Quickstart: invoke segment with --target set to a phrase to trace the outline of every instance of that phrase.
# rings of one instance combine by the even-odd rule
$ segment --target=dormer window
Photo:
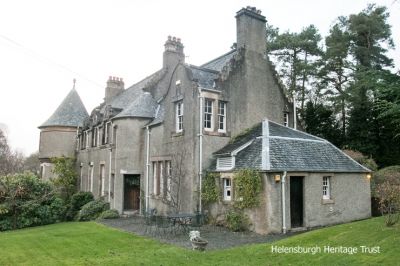
[[[175,106],[176,112],[175,110],[176,116],[176,132],[182,132],[183,130],[183,107],[184,109],[183,101],[180,101],[176,103],[176,108]]]
[[[207,131],[213,131],[213,101],[209,99],[205,99],[204,108],[204,129]]]

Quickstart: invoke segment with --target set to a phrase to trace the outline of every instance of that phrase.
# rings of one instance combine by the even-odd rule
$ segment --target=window
[[[204,110],[204,129],[210,131],[214,130],[213,129],[213,101],[208,99],[205,99]]]
[[[93,162],[91,162],[90,164],[89,162],[88,183],[88,187],[89,191],[93,193],[93,169],[94,171],[93,166]]]
[[[115,173],[111,174],[111,187],[110,191],[112,192],[110,192],[111,198],[114,198],[114,186],[115,176],[114,174]]]
[[[111,139],[111,122],[107,122],[105,126],[105,144],[110,143]]]
[[[96,147],[97,145],[98,132],[98,128],[94,128],[92,131],[92,147]]]
[[[183,102],[181,101],[177,103],[176,104],[176,132],[182,132],[183,130],[183,107],[184,109]]]
[[[322,192],[323,190],[323,199],[330,199],[331,194],[330,191],[330,176],[324,176],[323,179]]]
[[[289,114],[285,112],[284,115],[284,124],[283,122],[284,126],[288,127],[289,125]]]
[[[231,201],[231,179],[229,178],[224,178],[223,181],[223,194],[224,192],[223,199],[226,201]]]
[[[106,144],[106,125],[105,125],[101,127],[102,132],[101,136],[102,134],[101,143],[102,145]]]
[[[226,103],[221,101],[219,101],[218,104],[218,132],[226,132]]]
[[[88,148],[89,148],[89,131],[85,131],[85,147]]]
[[[105,178],[105,166],[106,165],[102,164],[100,166],[100,173],[99,190],[99,195],[104,196],[105,193],[104,188],[105,184],[104,186]]]
[[[166,173],[167,177],[166,192],[166,196],[167,200],[171,200],[171,178],[172,174],[171,161],[166,161]]]
[[[85,142],[84,144],[85,137],[83,131],[80,135],[80,142],[79,140],[80,144],[80,149],[82,149],[82,151],[85,147]]]
[[[160,193],[160,177],[159,173],[158,162],[153,162],[153,194],[155,195],[159,195]]]

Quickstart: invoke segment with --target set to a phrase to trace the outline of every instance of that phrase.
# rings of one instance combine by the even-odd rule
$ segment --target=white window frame
[[[107,144],[111,143],[111,131],[112,127],[111,122],[107,122],[105,125],[105,144]]]
[[[103,164],[100,164],[100,172],[101,186],[100,195],[103,196],[105,195],[105,177],[106,179],[105,174],[105,164],[101,163]]]
[[[224,201],[231,201],[232,199],[232,179],[230,178],[223,178],[223,197]]]
[[[172,179],[171,181],[172,176],[172,172],[171,161],[166,161],[166,167],[167,183],[166,194],[167,200],[171,200],[171,195]]]
[[[163,161],[159,161],[158,164],[160,164],[159,171],[160,169],[160,176],[159,174],[160,184],[160,195],[162,195],[163,197],[164,191],[164,163]]]
[[[89,165],[89,170],[90,178],[89,176],[90,180],[89,178],[90,186],[90,192],[94,193],[93,192],[94,184],[93,185],[94,166],[92,161]]]
[[[218,101],[218,132],[225,133],[226,131],[226,106],[227,106],[226,102],[220,101]],[[221,120],[222,118],[222,122],[221,124]],[[221,126],[222,124],[222,128],[221,130]]]
[[[89,131],[88,130],[84,132],[85,136],[85,148],[88,149],[90,145],[89,138]]]
[[[289,114],[286,112],[284,112],[284,120],[283,125],[287,127],[289,127]]]
[[[203,120],[204,118],[203,126],[205,131],[213,131],[214,124],[214,120],[213,109],[214,101],[211,99],[205,99],[204,102],[204,106],[203,113],[204,111]],[[210,127],[208,127],[206,126],[208,122],[210,123]],[[209,107],[211,111],[211,112],[208,111]],[[210,107],[208,104],[208,103],[212,105]],[[208,118],[209,115],[209,120]]]
[[[156,161],[154,162],[153,163],[153,194],[156,195],[157,195],[158,191],[157,190],[157,178],[158,162]]]
[[[331,176],[325,176],[323,177],[322,188],[322,195],[323,199],[331,199]]]
[[[183,119],[184,111],[183,113],[184,107],[183,101],[180,101],[176,103],[176,132],[178,132],[178,133],[183,131]]]

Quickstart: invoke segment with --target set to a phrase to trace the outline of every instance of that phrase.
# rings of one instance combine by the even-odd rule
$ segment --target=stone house
[[[314,226],[342,222],[369,217],[369,180],[365,179],[369,171],[356,163],[325,141],[293,129],[293,109],[277,79],[274,69],[265,52],[266,42],[266,20],[259,10],[247,6],[236,13],[237,39],[233,49],[225,54],[200,66],[196,66],[185,63],[184,46],[179,38],[169,37],[164,45],[163,62],[161,69],[126,89],[122,78],[110,77],[106,84],[104,101],[88,115],[74,88],[53,115],[40,127],[41,133],[39,149],[43,178],[51,178],[51,157],[74,155],[77,159],[80,190],[93,192],[96,197],[102,197],[121,213],[143,213],[155,208],[158,213],[204,211],[200,200],[202,180],[205,170],[221,172],[221,178],[234,184],[233,172],[241,167],[252,167],[264,172],[262,208],[248,213],[253,221],[255,231],[263,233],[280,231],[284,225],[276,215],[281,213],[280,184],[271,179],[276,175],[286,176],[287,180],[302,180],[292,184],[302,189],[302,202],[303,222],[293,226]],[[331,154],[325,151],[326,161],[316,169],[305,164],[291,165],[293,157],[285,157],[286,151],[311,153],[328,148],[335,153],[344,167],[334,167],[329,163]],[[255,139],[245,147],[229,141],[236,135],[247,136],[241,132],[261,124],[251,135]],[[279,158],[274,158],[273,142],[284,140],[289,136],[298,147],[285,142]],[[211,213],[223,212],[230,203],[226,199],[209,209]],[[265,152],[264,136],[269,134],[270,154]],[[332,199],[322,199],[322,191],[332,190]],[[287,181],[286,201],[289,201],[292,181]],[[348,191],[350,185],[359,185],[358,191]],[[285,212],[290,218],[291,206],[288,202]],[[340,206],[348,206],[352,211],[343,211]],[[284,135],[274,135],[273,128]],[[259,164],[244,164],[256,160]],[[225,160],[225,167],[219,167]],[[226,186],[221,189],[226,193]]]

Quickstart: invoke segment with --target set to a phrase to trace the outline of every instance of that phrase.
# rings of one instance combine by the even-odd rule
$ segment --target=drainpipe
[[[145,194],[146,200],[146,204],[145,209],[147,214],[149,211],[149,180],[150,162],[149,152],[150,144],[150,131],[149,126],[146,126],[146,190]]]
[[[115,139],[114,154],[114,183],[113,185],[114,189],[113,204],[113,208],[115,208],[115,201],[116,197],[115,188],[115,181],[117,177],[117,133],[115,137],[112,137]],[[114,128],[118,126],[116,125],[113,127],[113,133],[117,131],[115,130],[114,129]],[[122,213],[123,209],[121,212]]]
[[[202,108],[203,98],[201,95],[201,88],[199,88],[199,212],[202,213],[202,199],[201,201],[202,195],[202,152],[202,144],[203,138],[202,125],[203,127],[202,120]]]
[[[285,190],[285,185],[286,181],[287,171],[284,171],[281,184],[282,203],[282,230],[283,234],[286,234],[286,214]]]
[[[296,102],[296,97],[294,93],[293,94],[293,113],[294,119],[293,117],[294,121],[293,119],[294,123],[294,129],[297,129],[297,117]]]
[[[108,184],[109,182],[108,195],[108,200],[111,204],[111,183],[112,169],[111,171],[112,164],[111,166],[112,162],[112,149],[110,146],[109,151],[109,180]]]

